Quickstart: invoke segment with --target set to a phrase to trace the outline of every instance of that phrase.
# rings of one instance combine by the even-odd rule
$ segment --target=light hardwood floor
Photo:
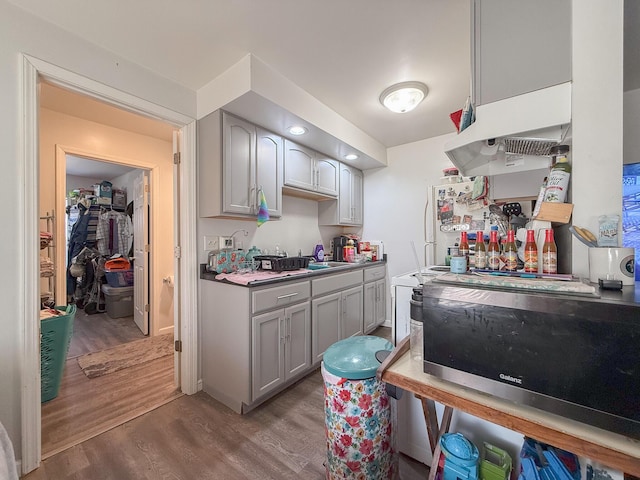
[[[107,479],[182,479],[266,480],[273,479],[320,480],[325,478],[324,464],[326,452],[324,426],[323,383],[320,371],[316,370],[288,389],[246,415],[238,415],[203,392],[190,396],[183,396],[128,422],[61,452],[45,460],[40,468],[26,476],[26,480]],[[402,480],[427,479],[428,469],[422,464],[401,455],[400,476]],[[389,338],[389,328],[377,329],[376,334]]]
[[[137,417],[182,395],[174,386],[173,357],[165,357],[107,375],[91,379],[87,378],[78,365],[77,356],[141,339],[145,337],[135,325],[132,317],[112,319],[105,314],[86,315],[83,310],[79,310],[74,321],[74,329],[59,394],[56,398],[42,405],[42,457],[46,458],[74,445]]]

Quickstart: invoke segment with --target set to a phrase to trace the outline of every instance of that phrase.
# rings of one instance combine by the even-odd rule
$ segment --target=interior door
[[[149,179],[148,172],[143,170],[139,172],[134,181],[133,219],[134,233],[134,321],[144,335],[149,335],[149,285],[147,276],[149,261],[148,244],[149,246],[148,198],[147,194],[149,187]]]

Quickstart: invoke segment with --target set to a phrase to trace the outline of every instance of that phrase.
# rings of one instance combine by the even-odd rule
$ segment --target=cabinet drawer
[[[306,300],[310,297],[310,281],[301,282],[252,292],[252,310],[253,314],[269,310],[274,308],[283,307]]]
[[[312,280],[312,285],[313,297],[334,291],[340,290],[363,283],[363,273],[362,268],[354,271],[346,273],[334,275],[324,276],[320,278]]]
[[[364,281],[365,283],[385,278],[386,272],[386,266],[382,265],[384,266],[380,266],[368,268],[364,269]]]

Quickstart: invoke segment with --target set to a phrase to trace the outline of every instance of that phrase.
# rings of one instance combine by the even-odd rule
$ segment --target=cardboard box
[[[94,185],[94,192],[97,198],[108,198],[110,201],[112,198],[112,183],[108,181],[103,181],[100,183]],[[99,202],[97,203],[104,204]],[[111,204],[111,202],[108,203]]]

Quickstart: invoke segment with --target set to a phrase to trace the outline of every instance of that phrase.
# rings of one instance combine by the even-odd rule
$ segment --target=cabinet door
[[[285,139],[284,144],[284,184],[288,186],[295,187],[307,190],[314,190],[315,182],[315,170],[314,151]]]
[[[285,378],[288,379],[308,369],[311,365],[311,312],[310,303],[307,302],[302,304],[286,308],[285,311],[286,336],[285,349]]]
[[[340,169],[340,183],[338,203],[339,203],[339,223],[344,224],[350,224],[352,221],[352,206],[351,202],[352,182],[352,169],[347,165],[341,164]]]
[[[571,80],[571,0],[539,0],[534,2],[521,0],[473,0],[472,5],[472,24],[475,30],[472,35],[473,92],[476,107],[521,94],[566,82]],[[517,42],[504,41],[508,38],[518,38]],[[542,25],[547,34],[542,34]]]
[[[285,324],[284,310],[277,311],[255,316],[252,320],[252,399],[254,400],[277,387],[285,381],[284,355],[285,333]]]
[[[361,285],[342,292],[342,309],[341,324],[342,334],[341,339],[363,334],[363,287]]]
[[[364,333],[366,334],[372,331],[376,327],[377,313],[376,309],[377,305],[377,293],[376,282],[365,283],[363,289],[363,313]]]
[[[282,137],[257,127],[257,144],[256,165],[255,169],[256,173],[255,190],[252,192],[254,196],[255,215],[258,213],[259,205],[258,191],[261,187],[264,192],[269,214],[271,217],[280,217],[282,213],[282,193],[283,171],[283,142]]]
[[[328,195],[336,196],[338,195],[339,175],[339,171],[338,162],[332,159],[324,158],[318,154],[317,155],[315,164],[316,166],[316,190],[320,193]]]
[[[228,213],[253,214],[255,206],[255,194],[253,190],[255,181],[255,174],[253,170],[255,164],[256,146],[256,127],[249,123],[225,113],[223,117],[223,212]]]
[[[339,292],[328,295],[312,300],[312,360],[314,364],[321,361],[325,350],[334,343],[341,339],[340,319],[341,315],[342,294]]]
[[[352,223],[355,225],[362,225],[363,221],[363,174],[360,170],[352,169],[351,197],[352,219]]]
[[[378,326],[382,324],[386,321],[386,280],[382,279],[375,282],[376,297],[375,320],[374,326]]]

